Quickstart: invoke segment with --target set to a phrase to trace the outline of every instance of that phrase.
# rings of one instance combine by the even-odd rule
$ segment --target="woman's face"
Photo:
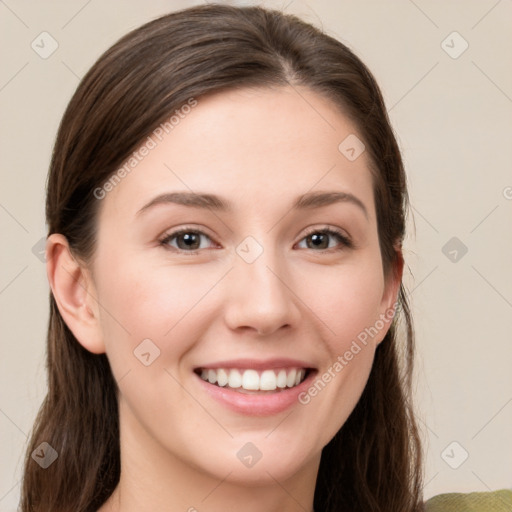
[[[355,406],[368,379],[376,347],[390,326],[399,281],[384,282],[368,156],[358,144],[356,127],[328,101],[305,88],[243,89],[197,99],[195,106],[183,109],[170,125],[154,132],[116,182],[102,198],[98,224],[97,250],[91,267],[98,308],[98,328],[119,389],[122,456],[140,467],[197,472],[220,479],[258,483],[282,481],[302,471],[317,471],[321,450],[339,430]],[[307,370],[305,381],[293,388],[297,378],[293,370]]]

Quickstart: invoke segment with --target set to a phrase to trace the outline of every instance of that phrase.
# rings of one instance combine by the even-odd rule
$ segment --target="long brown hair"
[[[46,212],[49,234],[60,233],[66,237],[74,255],[87,262],[94,252],[98,203],[94,193],[157,126],[189,99],[232,88],[303,85],[331,100],[354,122],[362,136],[370,158],[383,268],[387,276],[399,266],[397,251],[403,242],[408,201],[404,167],[380,91],[370,71],[345,45],[294,16],[260,7],[235,7],[215,4],[193,7],[158,18],[127,34],[100,57],[79,85],[66,110],[58,130],[48,178]],[[105,354],[93,354],[82,348],[66,325],[50,292],[50,315],[47,342],[48,393],[37,416],[26,455],[21,501],[22,512],[94,512],[107,500],[120,478],[119,420],[117,406],[117,387]],[[361,398],[346,423],[323,449],[314,498],[316,512],[421,511],[422,455],[420,441],[411,403],[411,381],[414,346],[412,322],[404,285],[400,285],[398,313],[382,343],[377,348],[371,373]],[[58,459],[44,470],[30,456],[42,441],[50,444],[58,452]]]

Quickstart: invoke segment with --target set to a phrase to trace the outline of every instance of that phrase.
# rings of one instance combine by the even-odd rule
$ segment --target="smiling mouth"
[[[283,391],[294,387],[298,385],[306,379],[312,370],[311,368],[290,367],[290,368],[269,369],[260,371],[253,369],[249,369],[219,368],[215,369],[197,368],[194,372],[203,380],[217,386],[248,394],[261,393],[273,393]]]

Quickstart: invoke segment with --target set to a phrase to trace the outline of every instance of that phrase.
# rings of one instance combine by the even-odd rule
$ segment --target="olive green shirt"
[[[425,504],[425,512],[512,512],[512,490],[504,489],[499,491],[487,492],[455,493],[440,494],[429,499]]]

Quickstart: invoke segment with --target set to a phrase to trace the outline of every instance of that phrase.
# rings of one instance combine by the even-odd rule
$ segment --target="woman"
[[[245,511],[421,511],[421,449],[410,398],[414,335],[405,291],[401,283],[407,192],[403,164],[378,85],[367,68],[346,46],[295,17],[257,7],[238,8],[208,4],[173,13],[133,30],[105,53],[82,80],[63,117],[53,153],[47,191],[47,271],[52,292],[48,344],[49,391],[38,416],[27,453],[21,505],[23,511],[231,510],[243,505]]]

